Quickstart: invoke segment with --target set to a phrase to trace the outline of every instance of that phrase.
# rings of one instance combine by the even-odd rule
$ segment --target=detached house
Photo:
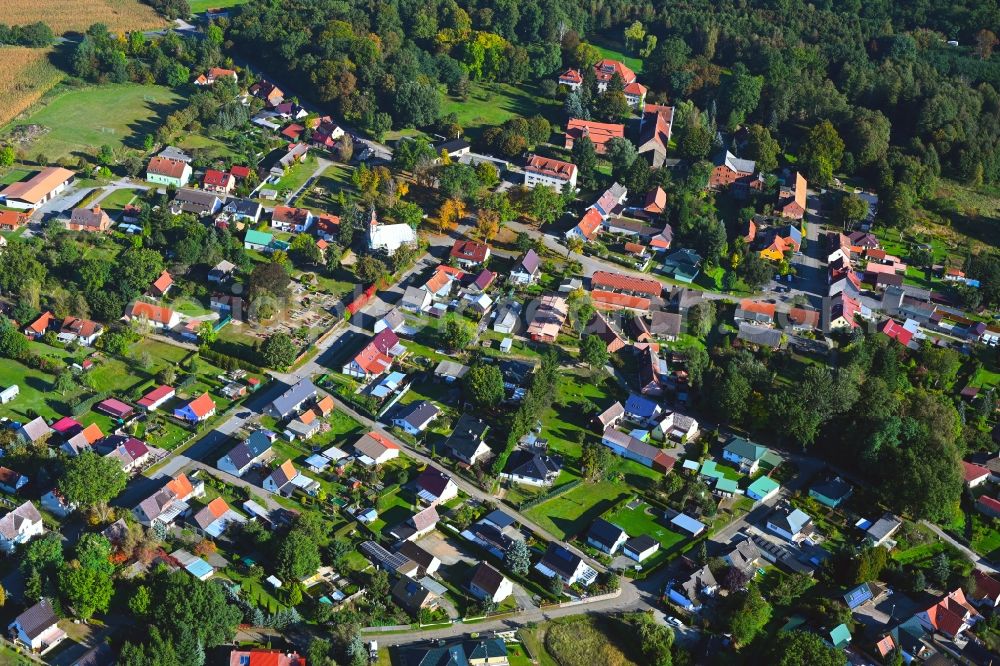
[[[55,325],[56,319],[52,312],[48,311],[44,311],[32,322],[23,328],[23,332],[25,336],[32,340],[36,340],[41,338]]]
[[[204,484],[201,480],[195,484],[190,481],[186,475],[181,474],[169,480],[164,486],[142,501],[137,506],[133,508],[132,512],[138,522],[147,527],[151,527],[156,524],[167,526],[173,523],[176,518],[187,513],[189,509],[188,500],[203,496],[205,492]]]
[[[587,565],[582,558],[556,543],[550,543],[541,560],[535,565],[535,569],[547,578],[558,578],[566,585],[580,584],[587,587],[597,578],[597,572]]]
[[[230,525],[243,523],[247,521],[243,516],[231,509],[222,497],[217,497],[192,516],[191,520],[199,533],[206,537],[217,538],[223,534]]]
[[[515,284],[523,286],[533,284],[537,281],[541,274],[540,268],[541,264],[540,258],[533,249],[529,249],[516,265],[512,269],[509,278]]]
[[[480,265],[488,261],[491,253],[489,246],[483,243],[477,241],[460,239],[456,241],[451,249],[449,256],[457,262],[461,266],[466,269]]]
[[[542,453],[536,450],[516,449],[509,458],[506,466],[500,475],[501,479],[516,483],[539,487],[552,485],[562,470],[562,462],[560,458]]]
[[[780,459],[763,446],[741,437],[732,437],[723,449],[723,459],[732,463],[744,474],[752,475],[757,471],[759,464],[763,461],[774,466],[780,463]]]
[[[165,296],[172,287],[174,283],[172,277],[168,271],[164,270],[156,280],[152,283],[147,291],[148,294],[154,297],[159,298]]]
[[[777,208],[776,209],[779,214],[784,217],[798,220],[802,220],[806,211],[807,197],[807,181],[799,172],[795,172],[794,185],[791,187],[782,186],[779,191]]]
[[[932,606],[919,613],[915,616],[923,627],[930,631],[937,631],[952,639],[956,638],[966,631],[972,628],[982,617],[966,598],[962,588],[958,588],[948,593]]]
[[[486,562],[481,562],[475,569],[469,584],[469,591],[477,598],[499,603],[513,594],[513,583],[499,571]]]
[[[152,158],[147,167],[146,180],[153,183],[180,188],[187,184],[192,174],[192,167],[187,161],[158,156]]]
[[[123,319],[130,322],[135,321],[148,323],[154,329],[164,329],[169,330],[175,328],[180,322],[180,315],[176,312],[167,307],[157,305],[143,301],[134,301],[127,306]]]
[[[391,368],[394,357],[400,355],[405,349],[399,342],[398,336],[390,329],[384,329],[372,338],[370,342],[350,361],[342,367],[343,373],[359,379],[367,379],[378,376]]]
[[[645,104],[640,124],[638,154],[648,160],[654,168],[661,168],[666,160],[668,146],[672,133],[672,125],[674,117],[674,107],[651,104]]]
[[[203,393],[196,398],[192,400],[186,405],[180,408],[174,410],[174,417],[194,423],[203,421],[213,416],[216,412],[216,403],[208,393]]]
[[[202,182],[202,188],[207,191],[226,195],[231,194],[236,184],[236,178],[230,173],[213,169],[208,169],[205,173]]]
[[[422,400],[404,406],[393,420],[393,424],[411,435],[420,435],[440,413],[440,408],[426,400]]]
[[[587,544],[609,555],[614,555],[624,544],[628,538],[627,533],[621,528],[601,518],[597,518],[592,524],[587,536]]]
[[[29,483],[29,478],[5,466],[0,466],[0,490],[10,494],[17,494],[23,487]]]
[[[273,470],[271,474],[265,478],[262,485],[265,490],[285,496],[290,496],[296,487],[310,495],[314,495],[319,488],[319,483],[307,477],[297,470],[290,459]]]
[[[353,446],[357,460],[366,466],[382,464],[398,457],[400,452],[400,447],[386,436],[376,431],[371,431],[357,440]]]
[[[77,317],[66,317],[61,324],[57,338],[66,343],[73,342],[85,346],[92,346],[97,339],[104,331],[103,325],[90,320],[81,319]]]
[[[98,203],[89,208],[74,208],[66,228],[71,231],[104,232],[108,231],[111,226],[111,220],[107,213],[103,210]]]
[[[672,581],[668,585],[668,599],[689,612],[697,612],[702,609],[702,597],[711,597],[719,590],[719,584],[707,565],[692,573],[686,580]]]
[[[458,487],[450,476],[436,468],[428,466],[417,478],[415,483],[418,497],[431,505],[435,505],[446,502],[458,495]]]
[[[301,233],[307,231],[312,225],[315,218],[311,211],[307,209],[289,207],[285,206],[276,206],[273,211],[272,215],[271,226],[281,231],[293,233]]]
[[[240,477],[253,467],[261,464],[270,459],[272,452],[272,444],[275,435],[265,430],[256,430],[247,439],[239,443],[217,461],[216,467],[224,472]]]
[[[767,519],[766,526],[768,530],[792,542],[797,542],[811,535],[814,530],[814,525],[810,516],[801,510],[788,507],[778,507]]]
[[[413,541],[424,535],[429,533],[435,529],[439,520],[439,516],[435,507],[432,505],[418,512],[402,523],[390,529],[389,535],[400,541]]]
[[[41,416],[23,424],[15,431],[18,437],[26,443],[32,444],[50,435],[52,430]]]
[[[34,653],[44,654],[63,641],[67,636],[66,632],[58,627],[58,619],[49,600],[42,598],[35,604],[17,616],[8,626],[8,634],[13,641]]]
[[[445,443],[445,447],[449,450],[454,458],[468,465],[473,465],[481,459],[489,455],[491,451],[485,442],[485,437],[489,427],[482,419],[467,413],[462,415],[456,423],[452,433]]]
[[[0,550],[8,554],[12,553],[17,546],[25,544],[33,538],[44,534],[44,527],[41,515],[35,506],[31,501],[27,501],[0,518]]]

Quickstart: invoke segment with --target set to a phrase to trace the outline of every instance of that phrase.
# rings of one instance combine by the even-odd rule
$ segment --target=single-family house
[[[753,573],[761,556],[760,551],[751,539],[747,538],[739,542],[729,551],[723,556],[723,560],[732,567],[747,574]]]
[[[73,209],[71,216],[67,224],[68,231],[97,232],[105,232],[110,230],[112,221],[107,212],[103,210],[98,203],[90,207],[80,207]]]
[[[231,524],[242,524],[247,521],[242,515],[231,509],[222,497],[217,497],[192,516],[191,520],[199,533],[208,538],[219,538]]]
[[[513,594],[513,584],[511,580],[505,577],[502,573],[486,562],[481,562],[474,570],[469,585],[469,591],[478,599],[499,603]]]
[[[104,437],[103,432],[98,424],[92,423],[74,434],[70,437],[60,446],[60,450],[72,457],[74,457],[87,450],[91,450],[94,445]]]
[[[390,329],[383,329],[370,340],[342,369],[343,373],[356,378],[367,380],[382,374],[390,369],[393,363],[393,357],[397,356],[405,350],[400,344],[398,336]]]
[[[112,435],[99,442],[97,449],[102,452],[105,458],[109,458],[117,461],[125,472],[130,474],[140,469],[150,458],[152,453],[146,443],[134,437],[122,435]]]
[[[5,466],[0,466],[0,490],[10,494],[16,494],[25,486],[30,482],[28,477]]]
[[[466,269],[481,265],[489,260],[491,252],[489,246],[481,242],[472,240],[460,239],[455,241],[449,253],[450,258]]]
[[[85,346],[92,346],[97,339],[104,331],[104,326],[92,320],[82,319],[78,317],[69,316],[64,319],[61,324],[57,336],[59,340],[65,343],[75,343]]]
[[[67,500],[64,495],[55,488],[41,496],[40,502],[43,509],[59,518],[66,518],[79,507],[77,504]]]
[[[405,317],[400,309],[394,307],[377,320],[373,326],[373,332],[377,334],[386,329],[392,330],[394,333],[398,333],[405,325]]]
[[[275,438],[274,434],[265,430],[256,430],[246,439],[237,444],[217,461],[216,467],[222,471],[240,477],[255,466],[260,465],[269,459],[272,454],[272,444]]]
[[[311,227],[315,217],[310,210],[285,206],[276,206],[272,214],[271,227],[284,232],[293,233],[301,233],[306,231]]]
[[[703,597],[712,597],[718,591],[719,585],[709,567],[706,565],[693,572],[685,579],[671,581],[667,587],[667,595],[670,601],[690,612],[697,612],[701,610]]]
[[[353,445],[356,456],[361,463],[368,465],[377,465],[382,464],[398,457],[400,452],[400,447],[386,436],[379,432],[373,430],[360,437]]]
[[[970,601],[980,607],[997,608],[1000,604],[1000,580],[989,574],[974,567],[972,574],[974,582],[974,587],[968,596]]]
[[[923,627],[930,631],[936,631],[951,639],[956,638],[974,626],[982,617],[967,599],[961,587],[946,594],[933,605],[915,616]]]
[[[962,461],[964,480],[966,487],[973,488],[980,486],[988,480],[990,476],[990,470],[983,466],[966,461]]]
[[[413,617],[417,617],[423,608],[432,608],[436,606],[439,595],[433,592],[420,582],[402,576],[393,586],[391,590],[392,601]]]
[[[808,184],[805,178],[799,172],[795,172],[794,183],[792,187],[783,186],[779,189],[778,202],[775,210],[783,217],[799,220],[803,219],[806,210],[807,198],[807,190]]]
[[[837,476],[834,476],[818,483],[809,488],[809,496],[815,499],[822,504],[831,508],[836,508],[852,494],[853,488],[848,482]]]
[[[762,326],[773,326],[777,306],[773,303],[760,302],[749,299],[743,299],[738,305],[734,314],[734,322],[737,324],[745,323]]]
[[[539,562],[535,565],[535,569],[547,578],[559,578],[566,585],[580,584],[588,587],[596,578],[597,572],[587,565],[581,557],[571,552],[561,545],[554,543],[550,543],[545,553]]]
[[[213,416],[216,412],[217,405],[210,395],[206,392],[193,399],[185,405],[174,410],[174,417],[183,420],[193,423],[197,423],[205,420]]]
[[[26,501],[0,518],[0,550],[8,554],[12,553],[17,546],[25,544],[33,538],[44,534],[44,527],[41,515],[35,506],[31,501]]]
[[[169,330],[175,328],[180,322],[180,315],[168,307],[157,305],[143,301],[133,301],[127,306],[123,319],[129,322],[139,322],[145,324],[156,330]]]
[[[780,490],[780,484],[769,477],[765,476],[761,476],[750,484],[746,489],[745,493],[747,497],[759,502],[765,502],[776,496]]]
[[[663,409],[656,401],[638,394],[630,394],[624,406],[624,417],[628,420],[641,425],[653,425],[658,419],[662,413]]]
[[[445,448],[449,450],[452,456],[458,460],[468,465],[473,465],[478,461],[489,455],[491,451],[485,440],[489,427],[485,421],[471,414],[463,413],[454,426],[452,433],[445,442]]]
[[[56,322],[54,314],[47,310],[39,315],[34,321],[24,327],[23,332],[27,338],[34,340],[41,338],[51,329],[55,326]]]
[[[527,334],[529,338],[537,342],[551,343],[556,340],[569,315],[569,308],[567,300],[559,295],[547,294],[538,301],[527,329]]]
[[[594,417],[594,421],[598,431],[602,433],[609,428],[613,428],[617,427],[626,415],[625,408],[620,401],[616,401],[600,414]]]
[[[723,459],[737,466],[742,473],[750,475],[755,473],[761,461],[767,456],[769,462],[773,455],[768,456],[770,452],[767,448],[741,437],[734,436],[727,443],[723,450]]]
[[[252,200],[240,198],[231,198],[225,204],[223,208],[223,213],[234,221],[248,223],[255,226],[259,221],[264,207],[259,203]]]
[[[15,644],[19,644],[33,653],[44,654],[64,640],[67,636],[66,632],[58,627],[58,619],[49,600],[43,597],[36,603],[18,615],[8,626],[8,634]]]
[[[301,410],[303,404],[317,396],[318,391],[314,384],[308,379],[302,379],[287,389],[271,403],[268,409],[269,414],[280,420],[289,418],[293,414]]]
[[[396,573],[413,578],[432,575],[437,572],[441,565],[441,560],[437,558],[434,554],[421,547],[412,541],[405,541],[396,548],[394,555],[397,557],[405,557],[417,566],[414,571],[410,571],[408,566],[405,574],[397,570]]]
[[[501,479],[516,483],[538,487],[551,485],[558,476],[562,468],[562,462],[561,458],[543,453],[539,451],[519,448],[514,450],[509,457],[506,465],[500,475]]]
[[[390,529],[389,534],[399,541],[413,541],[424,535],[429,533],[435,529],[439,520],[439,516],[434,505],[432,505],[416,513],[402,523]]]
[[[685,248],[672,252],[664,258],[661,270],[663,274],[679,282],[691,284],[699,274],[702,258],[693,249]]]
[[[289,458],[273,469],[271,473],[264,479],[262,485],[264,489],[270,492],[286,496],[291,495],[295,488],[301,486],[293,481],[301,475]]]
[[[392,423],[409,434],[416,436],[423,432],[440,413],[440,409],[430,401],[422,400],[403,406],[393,419]]]
[[[238,82],[238,77],[237,72],[231,69],[216,67],[212,67],[205,73],[198,76],[193,83],[198,86],[213,86],[215,82],[226,78],[230,79],[234,82]]]
[[[677,460],[661,449],[646,443],[629,434],[624,433],[612,428],[610,428],[603,433],[601,443],[618,455],[637,462],[665,474],[671,470]]]
[[[674,108],[669,106],[650,104],[644,104],[640,123],[637,153],[649,161],[650,165],[656,168],[661,168],[666,160],[668,147],[672,132],[672,125],[674,117]]]
[[[779,507],[767,517],[766,528],[792,542],[796,542],[811,535],[814,530],[814,525],[810,516],[801,510],[788,507]]]
[[[614,555],[624,544],[628,538],[628,534],[621,528],[602,518],[597,518],[591,525],[587,535],[587,544],[609,555]]]
[[[902,521],[894,515],[890,513],[886,513],[872,524],[865,532],[865,541],[870,545],[874,547],[886,544],[891,538],[902,526]]]
[[[509,279],[515,284],[523,286],[533,284],[538,280],[541,274],[541,259],[533,249],[529,249],[512,269],[509,275]]]
[[[434,505],[444,503],[457,496],[458,488],[451,476],[432,466],[428,466],[416,479],[415,484],[418,497],[429,504]]]

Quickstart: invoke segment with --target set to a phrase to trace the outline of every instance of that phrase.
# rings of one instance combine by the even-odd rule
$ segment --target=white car
[[[667,623],[671,625],[681,629],[685,628],[685,626],[678,618],[671,616],[667,616],[666,619]]]

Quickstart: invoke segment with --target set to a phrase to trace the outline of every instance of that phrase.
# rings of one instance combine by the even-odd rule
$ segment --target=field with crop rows
[[[7,123],[40,99],[49,90],[61,80],[62,74],[49,60],[50,53],[49,49],[39,49],[19,47],[1,47],[0,52],[0,61],[3,65],[0,69],[0,99],[3,103],[0,107],[0,126]],[[0,4],[0,17],[4,11]]]
[[[119,32],[140,29],[153,29],[165,26],[167,22],[149,6],[133,0],[0,0],[0,15],[3,23],[18,25],[43,21],[58,35],[68,32],[83,32],[94,23],[105,23],[111,31]]]

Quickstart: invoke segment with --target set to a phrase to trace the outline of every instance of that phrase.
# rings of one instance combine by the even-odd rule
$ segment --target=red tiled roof
[[[926,610],[929,622],[936,629],[952,636],[957,635],[965,624],[967,615],[978,616],[979,614],[967,601],[962,588],[950,592],[935,604]]]
[[[45,311],[33,322],[26,327],[28,329],[37,334],[44,334],[51,326],[54,320],[54,315],[49,311]]]
[[[977,503],[992,511],[994,513],[1000,515],[1000,500],[985,495],[981,495],[977,501]]]
[[[538,155],[530,155],[525,166],[525,170],[542,175],[567,181],[571,179],[577,168],[574,164]]]
[[[643,297],[599,290],[591,290],[591,297],[597,307],[607,306],[613,308],[627,308],[639,310],[648,310],[650,307],[650,299]]]
[[[442,264],[436,267],[434,275],[431,276],[424,285],[427,290],[435,294],[452,281],[462,279],[465,275],[464,271],[454,267],[447,266]]]
[[[999,581],[986,573],[977,569],[973,569],[973,577],[975,581],[975,598],[981,599],[986,598],[994,601],[1000,597],[1000,581]]]
[[[636,73],[623,63],[612,59],[603,59],[594,64],[594,71],[598,81],[610,81],[614,73],[618,73],[626,84],[636,81]]]
[[[170,321],[174,314],[170,308],[163,306],[159,306],[143,301],[136,301],[130,305],[127,311],[128,316],[132,318],[146,317],[148,320],[160,323],[165,325]]]
[[[272,220],[277,222],[289,224],[304,225],[311,212],[305,209],[283,206],[276,206],[273,211],[272,216]]]
[[[486,258],[489,251],[489,246],[483,243],[477,241],[460,239],[455,241],[450,252],[451,257],[463,260],[479,263],[483,262]]]
[[[28,217],[26,214],[10,210],[0,211],[0,228],[9,229],[16,229],[28,223]]]
[[[580,71],[570,68],[559,77],[560,82],[578,84],[582,83],[583,79]]]
[[[577,227],[580,231],[588,240],[593,238],[596,233],[597,229],[602,225],[603,219],[599,211],[594,208],[590,208],[584,215],[578,223]]]
[[[293,123],[281,130],[281,134],[294,141],[298,140],[305,129],[301,124]]]
[[[912,333],[894,320],[889,319],[881,326],[880,331],[889,337],[896,340],[905,346],[908,346],[912,339]]]
[[[193,486],[185,474],[182,473],[167,483],[165,487],[174,492],[177,497],[184,498],[188,497],[193,491]]]
[[[250,174],[250,168],[245,166],[239,165],[233,165],[230,170],[231,175],[235,177],[240,179],[245,178]]]
[[[657,297],[663,292],[663,286],[659,281],[604,271],[596,271],[591,278],[592,288],[604,289],[641,294],[651,297]]]
[[[232,178],[231,174],[219,170],[211,169],[207,169],[203,179],[203,184],[218,187],[224,187],[228,185],[231,178]]]
[[[665,208],[667,201],[667,196],[665,192],[661,187],[658,186],[646,193],[643,211],[656,214],[662,213]]]
[[[185,170],[188,166],[186,162],[179,160],[157,156],[152,158],[149,163],[147,168],[147,172],[172,178],[182,178]]]
[[[988,468],[972,463],[966,461],[962,461],[964,477],[965,482],[971,482],[989,475],[990,471]]]
[[[740,300],[739,308],[745,311],[766,315],[772,318],[774,317],[776,310],[776,305],[772,303],[768,303],[760,302],[749,299]]]
[[[152,286],[158,293],[163,294],[166,292],[173,283],[172,276],[165,269],[158,278],[153,282]]]
[[[226,514],[229,510],[229,507],[225,500],[221,497],[216,497],[205,507],[215,518],[219,518]]]
[[[618,124],[597,122],[574,118],[567,123],[566,136],[569,142],[579,139],[586,135],[600,150],[611,139],[617,137],[624,137],[624,125]]]
[[[173,388],[167,385],[160,385],[160,386],[147,393],[138,402],[139,406],[147,407],[152,405],[174,392]]]

